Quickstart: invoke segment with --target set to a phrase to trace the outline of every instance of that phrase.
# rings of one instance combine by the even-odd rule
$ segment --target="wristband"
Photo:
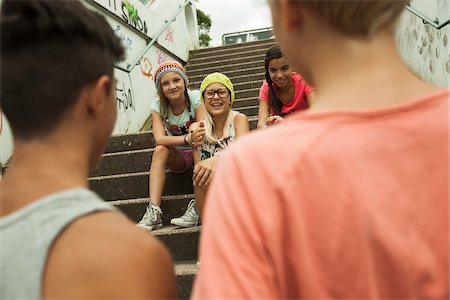
[[[188,145],[188,143],[186,139],[188,135],[187,133],[185,136],[184,134],[184,144],[187,145]]]

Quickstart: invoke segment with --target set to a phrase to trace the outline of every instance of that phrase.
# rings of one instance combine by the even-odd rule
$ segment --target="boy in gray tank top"
[[[0,183],[0,299],[29,299],[52,298],[60,299],[161,298],[176,298],[175,280],[171,258],[167,250],[153,237],[133,224],[89,190],[86,177],[90,168],[97,164],[113,128],[116,115],[115,86],[113,64],[124,56],[124,49],[104,18],[87,9],[77,1],[21,1],[3,0],[0,19],[1,69],[1,108],[11,125],[15,146],[10,166]]]

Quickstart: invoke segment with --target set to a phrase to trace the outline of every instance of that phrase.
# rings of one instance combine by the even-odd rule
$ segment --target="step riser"
[[[197,260],[198,256],[198,243],[200,234],[197,230],[197,232],[192,232],[173,234],[157,235],[158,239],[163,242],[170,251],[172,255],[172,259],[175,261]]]
[[[259,65],[263,65],[265,56],[264,55],[260,55],[258,56],[250,57],[246,57],[235,59],[223,61],[217,61],[206,63],[197,64],[193,64],[189,66],[189,69],[193,71],[201,69],[212,68],[225,67],[237,65],[241,66],[242,64],[249,63],[251,62]]]
[[[265,48],[267,49],[276,44],[274,40],[273,39],[261,41],[256,42],[246,43],[231,45],[219,47],[196,50],[191,52],[191,59],[207,56],[216,55],[222,55],[226,53],[232,53],[238,50],[245,51],[249,51],[254,49]]]
[[[236,91],[235,94],[235,99],[255,98],[257,98],[259,97],[259,88],[255,89],[253,89],[240,91]]]
[[[235,92],[238,91],[242,91],[247,89],[251,89],[260,88],[263,82],[263,78],[261,81],[248,82],[240,83],[234,83],[233,87],[234,87]],[[200,89],[200,83],[194,83],[190,85],[191,87],[191,89]]]
[[[242,89],[238,86],[241,84],[245,84],[245,83],[257,81],[258,82],[262,85],[262,83],[265,79],[265,75],[264,73],[260,73],[256,74],[252,73],[243,77],[240,73],[239,76],[229,77],[233,84],[235,89]],[[195,76],[194,78],[190,78],[189,89],[199,89],[200,85],[204,78],[204,77]]]
[[[146,149],[150,149],[155,147],[154,141],[152,137],[152,133],[150,131],[141,133],[129,135],[120,135],[111,137],[110,141],[106,149],[105,153],[110,153],[130,151]],[[247,98],[246,101],[251,101],[249,105],[256,106],[258,105],[257,97],[254,97],[249,100]],[[250,119],[250,128],[252,129],[256,128],[256,121]],[[239,107],[238,103],[242,101],[237,98],[233,104],[233,108]],[[242,97],[243,100],[246,97]]]
[[[234,70],[230,70],[225,72],[221,72],[227,75],[234,83],[233,78],[234,78],[238,76],[252,75],[265,73],[264,64],[260,64],[258,67],[254,67],[247,69],[242,68]],[[193,72],[191,71],[187,71],[187,72],[190,82],[200,82],[210,73],[206,71],[202,73],[202,69],[198,71]]]
[[[236,99],[234,103],[233,104],[233,109],[239,110],[241,107],[258,106],[259,105],[259,101],[257,97],[252,97],[254,98],[244,99],[242,100]]]
[[[143,132],[141,133],[112,136],[109,141],[105,149],[104,153],[109,153],[127,151],[143,149],[149,149],[153,147],[154,143],[153,135],[149,132]]]
[[[114,177],[110,178],[106,177],[101,179],[89,179],[88,181],[90,189],[94,191],[107,201],[129,199],[148,198],[149,194],[149,176],[147,172],[146,174],[129,174],[129,176]],[[163,195],[174,195],[193,194],[192,178],[192,170],[189,170],[180,174],[169,172],[167,173],[165,186],[163,191]]]
[[[178,293],[178,299],[186,299],[186,300],[190,299],[193,285],[195,279],[195,275],[191,274],[187,275],[185,275],[177,276],[176,280]]]
[[[238,64],[221,64],[217,66],[204,66],[203,68],[199,68],[195,70],[191,69],[188,73],[188,76],[192,76],[203,75],[205,76],[211,73],[218,72],[223,73],[228,76],[228,72],[233,71],[237,71],[245,69],[249,69],[251,68],[255,69],[253,72],[254,74],[264,72],[264,65],[262,61],[249,61]]]
[[[129,152],[119,153],[112,155],[103,155],[101,159],[99,167],[91,171],[90,176],[93,177],[135,173],[142,172],[148,172],[150,169],[154,148],[149,150],[134,152]],[[243,108],[239,107],[236,110],[250,117],[254,117],[258,115],[258,107],[247,107]],[[149,145],[153,147],[155,145]]]
[[[99,167],[92,171],[91,174],[92,177],[99,176],[106,176],[113,175],[134,173],[141,172],[146,172],[150,170],[151,160],[153,153],[153,149],[142,152],[129,152],[121,153],[114,155],[107,155],[102,156]]]
[[[216,55],[210,55],[202,57],[197,57],[190,60],[188,66],[200,63],[206,63],[216,61],[221,61],[239,58],[242,57],[249,57],[261,55],[266,55],[266,53],[269,48],[270,47],[258,47],[258,48],[250,50],[240,51],[242,50],[238,49],[236,51],[229,53],[221,53],[220,55],[214,54]]]

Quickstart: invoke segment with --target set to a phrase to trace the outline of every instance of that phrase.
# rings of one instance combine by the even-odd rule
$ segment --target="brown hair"
[[[356,0],[335,0],[331,1],[321,0],[309,0],[307,1],[302,1],[301,4],[311,9],[312,12],[317,14],[334,28],[345,35],[360,37],[369,37],[376,33],[380,30],[393,25],[405,7],[409,0]]]
[[[170,107],[169,101],[163,93],[161,83],[159,82],[158,86],[158,90],[157,90],[160,102],[160,114],[163,121],[164,126],[166,126],[168,119],[168,115],[169,105]],[[187,87],[185,83],[184,97],[185,95],[185,103],[187,110],[190,116],[191,106],[191,105]]]
[[[280,99],[276,95],[272,85],[273,83],[270,77],[269,70],[269,65],[272,60],[277,59],[284,57],[284,55],[281,50],[281,49],[278,45],[274,45],[266,51],[266,56],[264,61],[265,69],[265,78],[269,88],[268,92],[269,100],[269,107],[271,114],[277,115],[281,113],[282,107],[282,103]]]

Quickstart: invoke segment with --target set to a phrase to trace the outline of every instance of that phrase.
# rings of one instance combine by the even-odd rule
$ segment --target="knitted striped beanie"
[[[159,67],[155,70],[154,77],[156,88],[160,87],[159,86],[159,83],[162,76],[163,75],[168,72],[177,72],[183,79],[187,89],[188,81],[189,83],[185,69],[178,62],[172,61],[170,62],[166,62],[158,66]]]

